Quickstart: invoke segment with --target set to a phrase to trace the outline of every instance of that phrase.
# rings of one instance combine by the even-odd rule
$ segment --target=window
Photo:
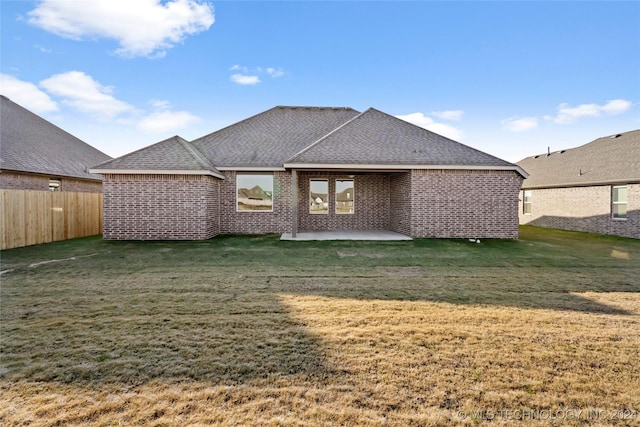
[[[532,191],[530,190],[525,190],[523,193],[523,213],[526,214],[531,214],[531,209]]]
[[[61,181],[56,179],[50,179],[49,182],[49,190],[52,191],[61,191]]]
[[[354,180],[336,180],[335,199],[336,206],[335,207],[335,214],[354,214]]]
[[[627,219],[627,186],[612,186],[612,217],[615,219]]]
[[[310,203],[309,212],[311,214],[328,214],[329,206],[329,202],[328,198],[329,190],[328,180],[324,179],[311,179],[309,187],[309,205]]]
[[[238,174],[236,177],[237,201],[237,212],[273,211],[273,198],[274,180],[272,174]]]

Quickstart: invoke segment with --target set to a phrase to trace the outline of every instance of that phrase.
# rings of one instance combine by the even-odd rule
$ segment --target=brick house
[[[49,191],[86,192],[98,193],[102,191],[101,176],[89,172],[89,166],[108,160],[112,158],[79,139],[5,97],[0,94],[0,188]]]
[[[350,108],[276,107],[190,142],[176,136],[92,168],[91,172],[103,174],[104,208],[104,238],[142,240],[165,239],[208,239],[218,234],[241,233],[291,233],[294,237],[298,231],[349,230],[390,230],[413,237],[469,237],[514,239],[518,237],[518,193],[526,173],[519,167],[374,109],[359,112]]]
[[[531,175],[524,183],[521,193],[520,223],[545,227],[640,238],[640,130],[637,130],[599,138],[580,147],[529,157],[517,163]]]

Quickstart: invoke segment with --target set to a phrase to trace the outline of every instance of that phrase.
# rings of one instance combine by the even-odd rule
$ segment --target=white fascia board
[[[403,165],[385,164],[381,165],[375,164],[320,164],[294,163],[287,163],[283,166],[288,169],[335,169],[366,170],[372,169],[381,170],[403,170],[426,169],[432,170],[436,169],[451,170],[507,170],[516,171],[525,178],[529,176],[522,168],[516,165],[510,166],[467,165]]]
[[[207,175],[222,179],[226,179],[223,175],[209,170],[170,170],[166,169],[150,170],[126,169],[89,169],[90,173],[101,174],[103,175],[108,174],[120,174],[159,175]]]
[[[254,172],[261,172],[282,171],[286,171],[286,167],[215,167],[220,171],[231,171]]]

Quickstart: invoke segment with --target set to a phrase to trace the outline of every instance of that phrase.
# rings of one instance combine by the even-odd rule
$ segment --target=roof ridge
[[[215,170],[215,166],[205,158],[203,154],[198,150],[188,141],[181,137],[176,135],[175,137],[178,142],[193,156],[200,165],[208,169]]]
[[[348,120],[328,133],[306,147],[302,150],[287,159],[284,163],[289,163],[291,160],[307,151],[318,144],[323,140],[327,138],[331,135],[339,130],[359,117],[361,117],[363,114],[372,109],[371,107],[363,112],[359,112],[359,114]],[[356,111],[358,110],[353,110]]]

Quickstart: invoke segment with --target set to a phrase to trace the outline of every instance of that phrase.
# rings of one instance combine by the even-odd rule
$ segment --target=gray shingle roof
[[[279,106],[197,139],[189,143],[177,136],[95,167],[94,171],[117,170],[191,170],[202,169],[205,163],[209,170],[222,169],[250,168],[279,169],[293,165],[300,167],[318,165],[354,165],[436,166],[447,166],[489,168],[501,168],[519,170],[517,166],[371,108],[363,113],[349,108],[303,107],[291,107]]]
[[[217,174],[221,173],[189,142],[178,136],[174,136],[155,144],[141,149],[126,155],[106,162],[99,165],[91,169],[110,170],[183,171],[210,171]]]
[[[391,165],[440,165],[508,167],[512,164],[382,112],[375,109],[370,108],[303,151],[287,160],[286,164],[298,164],[302,163],[321,164]]]
[[[294,107],[278,106],[213,133],[192,141],[194,145],[218,167],[282,167],[287,159],[359,114],[359,112],[350,108]]]
[[[65,131],[3,96],[0,96],[0,169],[43,174],[54,176],[69,177],[97,180],[101,179],[100,175],[88,173],[88,168],[112,158]]]
[[[563,187],[602,184],[640,182],[640,129],[615,135],[602,137],[580,147],[525,158],[517,163],[531,175],[523,184],[523,188]]]

